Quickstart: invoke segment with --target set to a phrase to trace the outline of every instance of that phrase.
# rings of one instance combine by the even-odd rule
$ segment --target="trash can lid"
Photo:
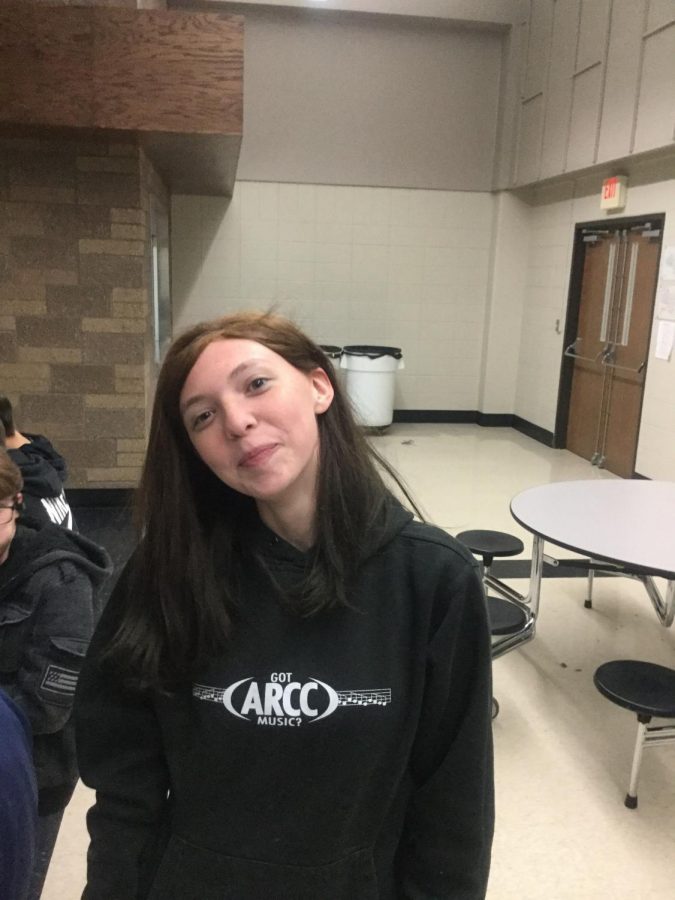
[[[387,346],[371,345],[348,345],[343,348],[343,353],[349,355],[367,357],[371,359],[377,359],[386,356],[390,356],[396,359],[402,359],[402,353],[401,348]]]
[[[320,349],[330,358],[335,358],[339,357],[342,353],[342,347],[334,345],[328,345],[320,344]]]

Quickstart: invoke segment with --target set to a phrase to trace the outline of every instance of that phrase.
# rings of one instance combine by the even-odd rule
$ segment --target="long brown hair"
[[[265,346],[305,373],[322,367],[332,383],[335,397],[327,410],[318,416],[320,454],[317,499],[317,541],[312,555],[313,563],[300,590],[287,600],[297,614],[304,617],[347,602],[347,590],[361,562],[364,539],[381,518],[388,493],[374,460],[384,463],[364,439],[329,360],[318,346],[290,321],[275,314],[245,312],[198,324],[179,336],[169,348],[158,378],[147,451],[137,496],[136,518],[142,539],[118,593],[123,603],[122,619],[104,657],[131,675],[131,682],[142,687],[164,687],[184,680],[208,659],[226,647],[236,596],[238,556],[236,524],[242,511],[254,503],[219,480],[198,457],[189,440],[179,410],[179,397],[188,374],[207,345],[221,339],[249,339]]]

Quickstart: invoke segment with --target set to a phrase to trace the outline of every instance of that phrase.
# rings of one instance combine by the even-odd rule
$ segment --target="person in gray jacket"
[[[25,510],[28,515],[35,519],[60,525],[67,528],[77,530],[72,511],[66,496],[64,485],[67,478],[67,467],[64,458],[44,435],[19,431],[15,423],[13,407],[7,396],[0,396],[0,421],[5,431],[4,444],[9,456],[19,468],[22,476]]]
[[[71,711],[79,671],[99,614],[95,590],[112,569],[107,552],[84,537],[52,524],[46,524],[22,516],[23,502],[21,473],[5,451],[0,449],[0,687],[23,712],[29,721],[33,737],[33,755],[38,787],[38,828],[37,851],[29,899],[39,898],[64,810],[71,796],[78,778]]]

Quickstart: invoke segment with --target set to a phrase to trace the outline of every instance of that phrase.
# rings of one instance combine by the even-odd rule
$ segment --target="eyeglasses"
[[[21,504],[18,502],[14,502],[13,504],[8,506],[4,505],[0,505],[0,525],[8,524],[13,520],[15,511],[19,512],[21,508]]]

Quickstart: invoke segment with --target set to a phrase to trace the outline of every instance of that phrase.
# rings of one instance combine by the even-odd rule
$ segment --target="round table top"
[[[530,488],[514,497],[510,506],[513,517],[527,530],[553,543],[595,559],[624,564],[654,575],[675,579],[675,483],[643,480],[599,479],[595,480],[557,482]]]

